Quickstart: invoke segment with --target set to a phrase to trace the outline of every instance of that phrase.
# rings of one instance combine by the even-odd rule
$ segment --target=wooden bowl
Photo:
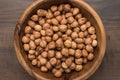
[[[102,61],[102,59],[103,59],[106,47],[106,36],[103,24],[100,18],[96,12],[85,2],[82,0],[38,0],[34,2],[24,11],[24,12],[20,18],[17,25],[15,29],[14,38],[14,45],[17,57],[19,61],[23,67],[30,75],[34,77],[38,80],[74,80],[72,79],[77,80],[84,80],[91,76],[96,70],[99,66]],[[87,17],[88,21],[89,19],[95,27],[97,36],[98,44],[97,49],[96,47],[94,54],[95,52],[95,59],[93,61],[89,62],[85,65],[84,66],[83,70],[79,72],[74,72],[74,71],[69,74],[63,74],[63,76],[59,78],[54,77],[50,72],[46,73],[41,72],[37,67],[33,67],[30,62],[27,58],[27,54],[26,53],[23,49],[21,39],[24,33],[24,29],[27,24],[27,22],[30,18],[30,16],[34,14],[37,10],[37,9],[41,8],[46,9],[50,7],[50,6],[54,4],[55,5],[61,4],[62,3],[69,3],[73,6],[80,8],[81,11],[84,16]]]

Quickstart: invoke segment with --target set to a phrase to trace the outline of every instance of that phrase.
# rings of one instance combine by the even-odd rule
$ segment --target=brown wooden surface
[[[18,61],[14,51],[13,44],[13,35],[16,23],[17,23],[18,18],[29,4],[35,0],[0,0],[0,44],[0,80],[36,80],[29,76],[28,74],[21,66]],[[107,47],[106,54],[102,63],[98,70],[87,80],[120,80],[120,46],[119,48],[120,42],[119,43],[120,37],[120,8],[120,1],[118,0],[86,0],[98,13],[101,17],[103,21],[106,30],[107,36]]]

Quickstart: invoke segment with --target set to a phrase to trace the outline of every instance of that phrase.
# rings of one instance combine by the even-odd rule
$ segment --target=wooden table
[[[15,27],[16,24],[19,17],[27,6],[35,0],[0,0],[0,80],[35,80],[35,79],[28,75],[28,73],[23,69],[19,63],[15,54],[14,48],[13,45],[13,35]],[[101,17],[103,21],[106,30],[107,36],[107,47],[105,56],[103,61],[100,67],[99,68],[88,80],[120,80],[120,43],[119,39],[120,41],[120,0],[86,0],[98,13]]]

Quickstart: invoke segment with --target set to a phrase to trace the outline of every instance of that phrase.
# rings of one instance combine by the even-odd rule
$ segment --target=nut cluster
[[[39,67],[42,72],[44,72],[51,71],[54,75],[56,77],[61,77],[63,72],[68,73],[69,73],[73,70],[77,71],[81,71],[83,69],[83,65],[90,61],[94,59],[94,48],[97,46],[96,33],[94,26],[92,26],[90,21],[88,21],[86,17],[85,17],[80,13],[80,9],[75,7],[74,8],[69,4],[61,4],[58,6],[54,6],[56,5],[51,6],[49,10],[39,9],[37,10],[36,14],[32,15],[30,20],[28,21],[28,25],[25,27],[24,32],[25,33],[23,37],[22,38],[23,46],[24,50],[28,53],[28,58],[31,62],[32,65],[35,66]]]

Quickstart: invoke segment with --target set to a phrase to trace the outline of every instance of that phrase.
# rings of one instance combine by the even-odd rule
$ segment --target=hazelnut
[[[75,62],[74,64],[73,62],[70,67],[71,70],[74,70],[76,66]]]
[[[66,40],[64,43],[64,45],[68,48],[70,48],[72,46],[72,42],[70,40]]]
[[[77,71],[81,71],[83,68],[83,66],[81,65],[76,65],[75,70]]]
[[[84,24],[86,24],[87,28],[91,26],[91,25],[90,21],[88,21]]]
[[[66,69],[65,70],[66,73],[70,73],[71,71],[72,70],[68,68]]]
[[[73,13],[72,11],[73,15],[77,15],[79,12],[79,8],[73,8]]]
[[[48,43],[44,40],[41,40],[40,42],[40,46],[43,48],[45,48],[47,44]]]
[[[67,20],[69,24],[70,24],[74,22],[74,18],[71,16],[72,17],[68,17]]]
[[[50,11],[49,10],[46,14],[46,18],[49,19],[51,19],[53,16],[52,12]]]
[[[53,41],[48,43],[48,48],[50,49],[54,49],[55,47],[55,42]]]
[[[45,36],[46,34],[47,33],[43,30],[40,31],[40,32],[42,36]]]
[[[77,48],[80,49],[82,49],[86,46],[83,44],[77,44]]]
[[[60,37],[56,34],[53,35],[53,40],[55,41]]]
[[[57,6],[53,5],[52,7],[51,5],[51,11],[54,12],[57,10]]]
[[[59,30],[59,28],[57,26],[53,26],[52,28],[54,32],[60,31]]]
[[[33,59],[32,61],[32,65],[37,65],[37,59]]]
[[[84,33],[83,32],[79,32],[79,36],[80,38],[84,38]]]
[[[77,49],[75,52],[75,56],[76,58],[80,58],[82,55],[82,54],[81,50]]]
[[[35,59],[35,55],[28,54],[28,59],[31,60]]]
[[[86,50],[89,52],[93,52],[93,47],[90,45],[86,45]]]
[[[66,33],[68,36],[71,35],[72,31],[73,30],[68,29],[66,32]]]
[[[30,50],[31,49],[35,49],[36,47],[35,43],[31,40],[29,43]]]
[[[55,68],[59,69],[60,67],[61,69],[61,60],[57,60],[57,62],[55,66]]]
[[[97,38],[96,35],[97,34],[94,34],[89,37],[93,40],[95,40]]]
[[[29,48],[29,44],[24,44],[23,47],[25,51],[29,51],[30,47]]]
[[[59,21],[59,23],[62,19],[62,17],[60,15],[56,17],[57,21]]]
[[[46,68],[50,70],[51,68],[52,70],[52,65],[49,63],[51,62],[47,62],[46,64]]]
[[[83,57],[87,57],[88,56],[88,52],[84,49],[82,51],[82,55]]]
[[[51,29],[47,29],[46,31],[46,35],[51,36],[53,35],[53,31]]]
[[[27,33],[31,33],[32,29],[30,26],[26,26],[25,29],[25,31],[23,32]]]
[[[72,28],[78,27],[78,23],[75,19],[74,21],[71,25]]]
[[[54,74],[55,77],[61,77],[62,76],[62,72],[60,70],[56,70]]]
[[[37,51],[35,51],[35,56],[38,56],[39,54],[39,52]]]
[[[93,27],[89,27],[88,29],[88,33],[91,34],[95,34],[95,28]]]
[[[36,49],[36,51],[40,52],[39,53],[43,52],[43,48],[39,46],[37,46]]]
[[[87,58],[83,58],[83,63],[86,64],[87,62]]]
[[[37,38],[39,39],[35,39],[34,43],[35,41],[35,45],[39,45],[39,44],[41,40],[42,39]]]
[[[41,71],[43,72],[47,72],[48,70],[45,66],[41,66]]]
[[[61,4],[58,6],[58,10],[60,11],[63,11],[63,6],[65,5]]]
[[[78,23],[81,25],[83,25],[87,20],[87,19],[83,17],[83,18],[78,19]]]
[[[29,50],[29,54],[31,54],[31,55],[35,53],[35,50]]]
[[[76,38],[75,41],[76,43],[80,44],[84,42],[85,41],[81,38]]]
[[[77,32],[73,32],[71,35],[72,39],[78,38],[78,33]]]
[[[75,62],[78,66],[78,64],[82,64],[83,62],[83,58],[77,58],[79,59],[75,59]]]
[[[64,62],[62,62],[62,68],[67,69],[68,67],[66,63]]]
[[[67,19],[63,18],[60,23],[62,24],[60,25],[64,25],[67,24]]]
[[[75,54],[75,50],[73,49],[69,49],[69,55],[73,56]]]
[[[58,25],[60,23],[56,20],[58,19],[53,18],[51,21],[53,25]]]
[[[71,58],[67,58],[65,61],[66,65],[69,67],[72,63],[72,62]]]
[[[49,50],[48,53],[48,58],[51,58],[55,56],[55,51],[53,50]]]
[[[92,43],[92,39],[90,38],[86,38],[85,40],[85,44],[91,44]]]
[[[50,28],[50,24],[46,23],[43,25],[43,30],[46,30]]]
[[[47,58],[48,53],[45,51],[41,53],[41,55],[43,58]]]
[[[59,28],[61,32],[66,32],[67,30],[67,26],[65,25],[59,25]]]
[[[25,43],[29,43],[30,39],[26,36],[23,36],[22,38],[22,42]]]
[[[93,40],[92,45],[94,47],[98,46],[97,45],[97,40]]]
[[[40,58],[39,59],[39,60],[41,64],[41,65],[45,65],[47,62],[48,61],[44,58],[42,57]]]
[[[33,34],[34,38],[39,38],[41,36],[40,32],[36,31],[34,31]]]
[[[71,10],[71,6],[69,4],[65,4],[63,9],[64,9],[65,12],[67,12]]]
[[[67,40],[68,37],[65,33],[63,36],[62,34],[62,39],[65,40]]]
[[[50,60],[50,64],[54,66],[57,62],[57,59],[55,58],[51,58]]]
[[[29,26],[33,28],[36,24],[34,21],[30,20],[29,19],[28,24]]]
[[[93,60],[94,58],[94,54],[93,53],[89,53],[87,57],[88,60]]]
[[[84,31],[84,37],[87,37],[88,35],[88,31]]]
[[[62,48],[63,44],[63,42],[61,38],[60,38],[56,41],[55,45],[56,43],[56,48]]]
[[[77,45],[74,41],[72,41],[72,45],[71,48],[76,49]]]
[[[30,18],[34,21],[38,21],[39,17],[38,15],[34,15]]]
[[[42,9],[38,9],[37,11],[37,15],[41,17],[46,15],[47,13],[47,11]]]
[[[43,26],[45,23],[45,19],[41,18],[39,20],[39,24]]]
[[[63,48],[61,51],[62,55],[66,57],[70,56],[68,54],[68,48]]]
[[[78,19],[82,18],[82,13],[81,15],[80,13],[76,15],[75,18],[75,19],[79,20]]]
[[[82,30],[80,31],[85,31],[87,28],[86,24],[82,24],[84,25],[81,25],[80,29]]]
[[[55,11],[54,14],[54,16],[59,16],[60,15],[60,11]]]
[[[79,33],[80,29],[81,28],[77,27],[76,28],[75,27],[73,31]]]
[[[35,38],[33,34],[31,36],[30,34],[30,39],[33,40],[35,40]]]
[[[67,18],[72,16],[72,14],[73,13],[69,12],[65,14],[66,19]]]
[[[56,57],[57,59],[61,59],[62,57],[62,56],[61,52],[56,52]]]
[[[51,42],[52,40],[52,38],[48,36],[45,37],[46,42]]]

